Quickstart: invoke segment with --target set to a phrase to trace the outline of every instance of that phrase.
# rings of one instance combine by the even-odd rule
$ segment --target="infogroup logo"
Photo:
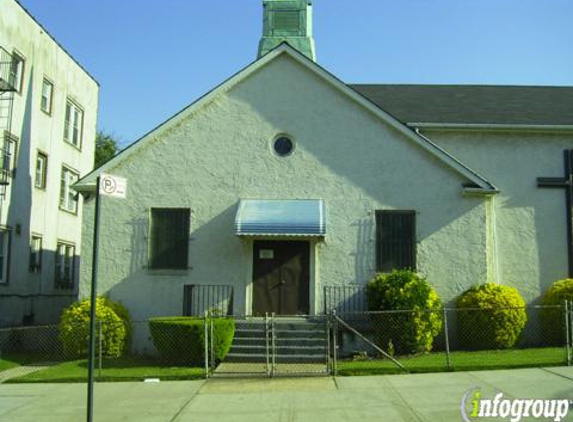
[[[504,398],[503,393],[497,393],[493,399],[482,398],[482,394],[480,388],[474,388],[467,391],[464,395],[461,402],[461,411],[462,419],[466,422],[476,421],[487,418],[498,418],[507,419],[512,422],[518,422],[525,418],[530,418],[558,422],[562,421],[568,414],[571,401],[567,399],[512,399]]]

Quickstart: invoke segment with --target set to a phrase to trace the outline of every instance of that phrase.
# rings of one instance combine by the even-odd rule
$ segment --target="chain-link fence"
[[[413,311],[352,312],[319,316],[293,317],[269,315],[264,317],[212,316],[189,318],[161,318],[128,324],[96,322],[95,381],[185,380],[215,376],[280,376],[337,374],[341,375],[382,374],[402,372],[426,372],[549,366],[570,364],[572,355],[572,307],[569,303],[563,306],[490,309],[448,309]],[[87,323],[79,326],[43,326],[0,329],[0,382],[83,382],[87,380],[88,365],[87,361],[89,334]]]
[[[197,317],[189,330],[178,330],[166,325],[155,325],[150,321],[137,321],[130,324],[96,322],[96,359],[94,363],[96,381],[138,381],[157,378],[163,380],[185,380],[205,377],[205,363],[203,329],[206,324],[205,320]],[[86,382],[88,372],[88,362],[89,328],[87,323],[76,326],[45,326],[8,328],[0,329],[0,382]]]
[[[336,351],[335,373],[342,375],[375,374],[402,372],[431,372],[550,366],[571,364],[571,311],[565,306],[531,306],[523,308],[473,309],[450,309],[406,311],[361,312],[333,314],[333,339]]]

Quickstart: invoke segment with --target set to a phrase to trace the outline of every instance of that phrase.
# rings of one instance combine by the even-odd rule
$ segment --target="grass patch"
[[[20,366],[20,363],[16,361],[9,358],[1,358],[0,361],[0,372],[16,367]]]
[[[453,371],[459,371],[503,369],[549,366],[557,366],[567,364],[564,347],[555,348],[543,348],[496,350],[465,352],[454,352],[450,353],[451,368],[448,370],[446,352],[440,352],[410,356],[405,356],[395,358],[411,373],[419,373]],[[338,374],[343,376],[354,375],[369,375],[401,373],[405,372],[387,359],[367,359],[347,361],[343,360],[338,362]]]
[[[155,360],[148,358],[123,357],[116,359],[103,359],[101,375],[99,375],[98,362],[96,361],[95,377],[96,381],[108,382],[127,381],[142,381],[146,378],[158,378],[162,380],[186,380],[204,378],[204,368],[196,367],[182,367],[162,366]],[[7,381],[11,383],[57,383],[86,382],[88,369],[87,360],[78,360],[63,363]]]

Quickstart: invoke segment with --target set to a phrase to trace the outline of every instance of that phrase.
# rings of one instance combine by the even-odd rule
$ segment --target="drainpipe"
[[[489,199],[490,215],[490,219],[492,242],[492,248],[494,271],[493,270],[494,279],[494,283],[499,284],[501,279],[500,274],[500,270],[498,250],[497,222],[496,209],[495,196],[491,196]]]

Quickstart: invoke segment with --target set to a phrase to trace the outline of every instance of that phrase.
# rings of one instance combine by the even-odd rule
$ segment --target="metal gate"
[[[331,343],[332,333],[331,319],[326,316],[279,316],[267,313],[264,317],[235,317],[235,333],[229,352],[220,362],[217,358],[215,345],[218,340],[213,319],[206,319],[205,330],[205,341],[206,370],[209,376],[231,376],[239,377],[258,376],[262,377],[327,375],[333,372],[333,356]]]

